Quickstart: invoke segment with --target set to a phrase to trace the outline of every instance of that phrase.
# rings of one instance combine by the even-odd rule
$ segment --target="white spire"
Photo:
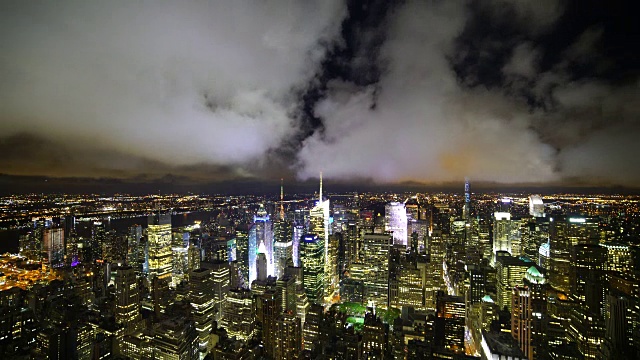
[[[322,203],[323,199],[322,186],[322,172],[320,172],[320,180],[319,197],[319,204]]]
[[[283,197],[283,179],[281,178],[280,204],[280,219],[283,220],[284,220],[284,214]]]

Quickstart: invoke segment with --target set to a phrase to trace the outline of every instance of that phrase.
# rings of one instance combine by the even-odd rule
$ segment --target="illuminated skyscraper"
[[[132,266],[117,266],[112,270],[112,274],[115,294],[115,314],[116,322],[122,325],[127,333],[131,332],[139,328],[141,324],[140,303],[138,284],[135,272]]]
[[[470,193],[469,182],[468,178],[465,178],[465,202],[463,210],[463,218],[468,224],[470,217]]]
[[[142,227],[139,225],[135,225],[130,227],[128,232],[127,239],[127,253],[126,260],[127,264],[133,267],[138,274],[141,274],[143,270],[145,261],[148,260],[148,253],[146,247],[146,241],[143,241],[142,232]]]
[[[544,217],[544,203],[542,199],[539,195],[533,195],[529,196],[529,214],[534,217]]]
[[[546,343],[547,305],[547,293],[546,280],[544,276],[535,266],[531,266],[526,273],[523,286],[516,286],[513,288],[511,324],[511,334],[518,343],[521,350],[530,360],[545,359],[547,354]]]
[[[322,305],[324,300],[323,283],[324,285],[324,271],[325,267],[324,260],[324,243],[314,234],[310,234],[304,236],[300,246],[300,256],[303,272],[303,282],[305,291],[310,302]]]
[[[269,216],[263,206],[261,205],[257,215],[254,216],[254,221],[249,231],[249,284],[252,284],[257,277],[256,259],[258,251],[264,253],[267,261],[267,272],[269,276],[274,276],[274,266],[273,247],[274,243],[273,226]]]
[[[72,266],[77,266],[81,259],[80,248],[79,237],[76,231],[75,224],[75,216],[72,215],[65,217],[63,223],[64,227],[65,241],[65,264]]]
[[[280,278],[284,275],[284,271],[289,261],[293,264],[292,258],[292,254],[293,242],[290,240],[285,242],[277,241],[274,244],[274,252],[275,276]]]
[[[188,252],[190,240],[190,234],[187,232],[181,234],[179,233],[174,234],[172,241],[172,278],[171,283],[173,287],[177,286],[180,282],[184,280],[188,273]]]
[[[318,201],[314,207],[310,209],[309,217],[310,223],[309,233],[317,235],[322,244],[324,253],[323,266],[324,264],[323,287],[325,302],[329,303],[335,293],[338,289],[338,278],[331,271],[332,263],[337,260],[329,258],[329,220],[330,214],[329,207],[330,205],[329,200],[323,200],[322,181],[322,173],[320,173],[320,182],[319,197]],[[300,247],[305,246],[301,244]]]
[[[503,307],[511,308],[512,291],[515,286],[523,285],[523,280],[527,271],[533,264],[532,262],[526,261],[516,257],[506,255],[497,257],[496,266],[497,290],[497,302],[501,310]]]
[[[436,336],[440,338],[437,342],[441,342],[444,348],[455,353],[464,353],[465,323],[465,302],[463,298],[459,297],[446,295],[442,292],[439,292],[437,298],[437,308],[438,328],[440,328]]]
[[[227,301],[227,295],[231,286],[230,280],[231,276],[230,272],[231,268],[230,264],[226,262],[202,262],[200,266],[211,270],[212,283],[211,283],[214,300],[215,315],[213,320],[220,321]]]
[[[497,251],[505,251],[512,255],[513,255],[512,243],[514,236],[514,232],[517,232],[516,222],[512,222],[510,213],[506,212],[496,212],[494,215],[493,242],[493,262],[498,261],[495,258]]]
[[[154,325],[154,334],[152,342],[153,348],[153,358],[160,360],[171,360],[175,359],[186,360],[199,360],[198,337],[193,321],[187,319],[171,318]]]
[[[302,350],[302,328],[300,319],[291,313],[285,313],[277,319],[275,333],[276,340],[274,359],[291,360],[296,360],[300,359]]]
[[[365,294],[367,301],[375,304],[384,306],[388,305],[389,260],[389,254],[393,239],[390,234],[363,234],[363,262],[365,275],[363,278],[364,282]]]
[[[43,238],[44,246],[44,251],[46,255],[46,261],[50,266],[55,267],[59,267],[64,265],[64,228],[48,228],[44,230]]]
[[[607,256],[606,266],[606,270],[609,271],[615,272],[619,274],[627,274],[633,272],[633,260],[631,250],[629,245],[609,243],[602,245],[606,250]]]
[[[282,313],[281,304],[280,293],[274,289],[268,289],[262,294],[255,296],[256,318],[261,325],[262,341],[266,355],[270,358],[275,358],[276,344],[277,320]]]
[[[168,281],[171,275],[172,267],[171,232],[171,214],[163,215],[151,215],[148,219],[148,230],[149,266],[149,275],[159,279]]]
[[[198,335],[198,345],[200,356],[202,360],[211,350],[214,344],[209,340],[216,311],[214,304],[213,283],[212,273],[210,269],[200,268],[190,272],[189,289],[189,298],[192,309],[192,315]]]
[[[390,202],[385,207],[385,231],[392,233],[394,245],[403,245],[407,248],[408,244],[407,227],[408,225],[406,209],[404,203],[396,202]]]
[[[598,223],[597,219],[580,216],[568,216],[564,217],[555,217],[550,219],[549,254],[549,281],[551,286],[568,294],[571,288],[569,275],[571,266],[571,250],[574,245],[583,244],[593,244],[598,242]]]
[[[292,243],[292,254],[293,262],[294,266],[299,267],[301,266],[300,261],[300,246],[301,240],[305,232],[304,226],[300,224],[294,223],[292,230],[293,234]]]
[[[513,290],[511,306],[512,311],[511,318],[511,334],[518,343],[521,350],[531,358],[532,349],[530,349],[531,345],[531,334],[532,326],[531,324],[532,316],[531,295],[528,287],[524,286],[515,286]]]
[[[371,312],[367,312],[365,315],[364,323],[362,331],[363,336],[362,343],[362,348],[363,354],[366,359],[379,360],[383,360],[385,357],[385,352],[387,345],[388,325],[384,324],[381,319]]]
[[[242,340],[247,340],[253,337],[257,331],[255,321],[256,316],[251,293],[249,290],[239,289],[231,289],[228,294],[227,301],[222,319],[221,324],[226,330],[229,336],[234,336]]]

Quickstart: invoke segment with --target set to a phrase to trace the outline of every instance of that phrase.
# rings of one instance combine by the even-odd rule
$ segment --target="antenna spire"
[[[322,203],[323,199],[322,184],[322,172],[320,172],[320,180],[319,197],[319,203]]]
[[[284,199],[283,192],[283,179],[281,178],[280,204],[280,219],[283,220],[284,220],[284,214],[283,197]]]

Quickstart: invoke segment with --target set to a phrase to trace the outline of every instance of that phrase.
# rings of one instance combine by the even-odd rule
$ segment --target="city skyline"
[[[57,3],[3,2],[0,6],[0,41],[3,45],[0,121],[0,181],[20,193],[47,181],[98,187],[105,182],[136,184],[176,183],[186,189],[189,185],[272,182],[283,177],[296,182],[313,181],[321,170],[328,182],[354,184],[363,181],[379,184],[453,184],[467,176],[475,184],[531,184],[541,186],[621,186],[636,189],[640,183],[638,149],[638,24],[624,3],[591,1],[347,1],[313,2],[209,2],[151,3],[62,1]]]
[[[440,359],[483,360],[503,356],[524,360],[640,358],[640,271],[640,195],[495,193],[476,191],[468,181],[457,192],[441,193],[376,192],[330,193],[321,185],[315,194],[288,193],[285,186],[274,196],[178,194],[118,195],[33,194],[0,196],[0,234],[16,234],[16,247],[0,255],[0,323],[12,325],[0,327],[0,351],[16,359],[76,358],[225,360],[274,359],[294,360],[326,358],[343,359],[415,360]]]

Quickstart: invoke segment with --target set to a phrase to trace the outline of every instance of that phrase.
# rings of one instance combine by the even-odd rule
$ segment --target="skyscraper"
[[[308,300],[313,303],[319,304],[323,304],[324,298],[323,286],[324,284],[324,271],[325,267],[324,260],[324,243],[316,234],[309,234],[304,236],[300,246],[300,256],[303,272],[303,283]]]
[[[249,231],[249,287],[257,277],[256,259],[257,253],[261,252],[265,254],[267,265],[267,272],[269,276],[274,276],[274,265],[273,248],[274,242],[273,229],[273,225],[262,203],[258,212],[254,217],[254,221]]]
[[[302,328],[300,319],[291,313],[285,313],[276,320],[276,331],[275,336],[276,338],[274,359],[291,360],[297,360],[300,358],[302,350]]]
[[[194,320],[198,339],[198,346],[201,360],[211,351],[213,344],[210,340],[210,335],[214,318],[216,311],[214,304],[213,284],[212,274],[210,269],[201,268],[193,270],[190,274],[189,287],[189,298],[192,309],[192,316]]]
[[[498,261],[495,258],[497,251],[505,251],[514,256],[512,246],[513,232],[518,230],[514,228],[515,222],[511,222],[511,214],[507,212],[495,212],[494,215],[493,244],[493,262]]]
[[[117,266],[112,269],[112,273],[115,295],[115,314],[116,322],[122,325],[127,333],[136,330],[139,326],[142,319],[140,312],[140,301],[138,285],[135,270],[130,266]]]
[[[221,324],[226,330],[230,336],[234,336],[242,340],[247,340],[254,336],[256,332],[255,316],[256,316],[251,293],[249,290],[241,289],[233,289],[228,292],[227,302],[225,306]]]
[[[59,267],[64,265],[64,228],[48,228],[44,230],[43,238],[44,240],[44,251],[46,255],[46,261],[50,266],[55,267]]]
[[[320,178],[319,199],[315,206],[310,209],[309,217],[310,223],[309,233],[317,235],[322,243],[324,254],[323,262],[324,268],[323,270],[324,274],[323,282],[324,302],[330,302],[330,300],[338,289],[338,278],[331,272],[332,264],[337,260],[329,258],[329,220],[330,214],[329,207],[330,205],[329,200],[323,200],[322,177],[322,173],[320,173]]]
[[[376,304],[385,306],[388,305],[389,258],[389,254],[393,239],[390,234],[363,234],[363,251],[364,257],[362,262],[365,270],[364,282],[365,294],[367,300]]]
[[[465,303],[463,298],[455,296],[445,295],[444,292],[439,292],[437,298],[437,313],[438,323],[440,330],[436,336],[440,339],[435,342],[441,343],[444,348],[455,353],[464,353],[465,321]]]
[[[396,202],[390,202],[385,207],[385,231],[392,233],[394,245],[403,245],[407,248],[408,244],[407,227],[408,225],[406,209],[404,203]]]
[[[539,195],[533,195],[529,196],[529,214],[534,217],[544,217],[544,203],[542,199]]]
[[[596,218],[589,218],[582,216],[565,216],[561,217],[555,217],[550,219],[549,254],[549,279],[551,286],[568,294],[571,288],[569,275],[570,273],[571,250],[574,245],[583,244],[593,244],[598,242],[598,222]]]
[[[162,280],[169,280],[171,275],[172,265],[171,234],[171,214],[165,214],[163,215],[151,215],[148,219],[148,227],[147,231],[148,237],[149,259],[149,275]]]
[[[531,343],[532,317],[533,312],[531,302],[531,295],[528,287],[516,285],[513,289],[511,304],[512,313],[511,316],[511,334],[518,343],[520,348],[529,358],[533,360],[532,355]]]

